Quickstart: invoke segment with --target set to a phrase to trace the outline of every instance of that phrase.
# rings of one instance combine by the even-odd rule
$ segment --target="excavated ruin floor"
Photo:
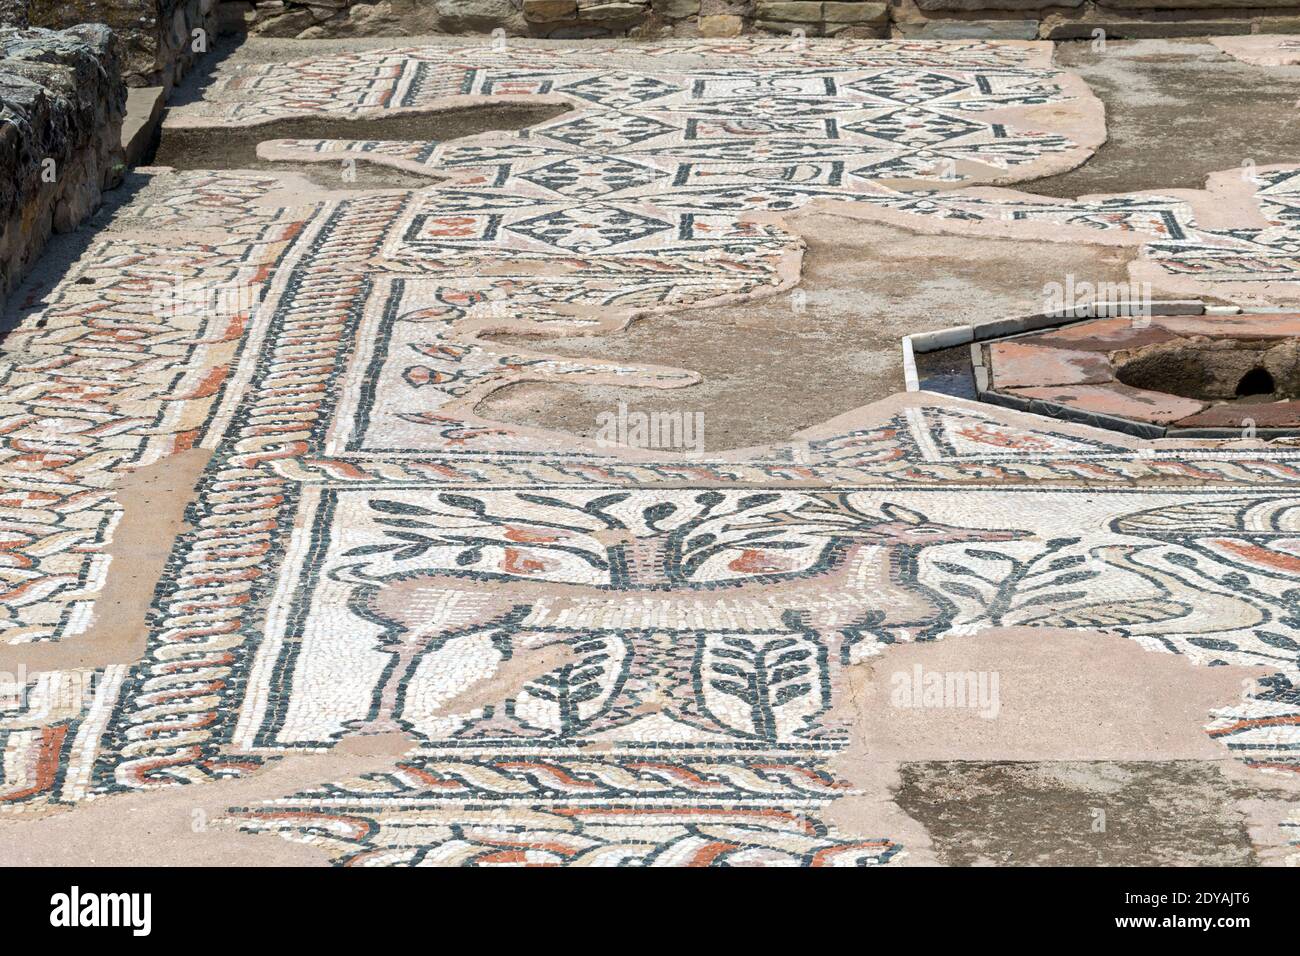
[[[1287,442],[1148,440],[905,387],[901,336],[1043,311],[1055,287],[1119,288],[1216,307],[1199,322],[1300,310],[1300,148],[1291,125],[1300,67],[1249,64],[1203,41],[1110,42],[1106,50],[1035,43],[736,40],[626,45],[414,38],[397,40],[253,41],[223,52],[176,94],[155,153],[81,233],[59,238],[14,302],[0,359],[4,612],[0,672],[15,676],[1,714],[0,863],[773,865],[1193,864],[1274,865],[1300,862],[1300,451]]]
[[[1230,56],[1202,38],[1107,42],[1101,51],[1090,42],[1059,43],[1056,63],[1079,73],[1106,106],[1108,140],[1092,161],[1074,170],[1034,182],[1033,193],[1070,198],[1092,193],[1202,187],[1208,174],[1250,162],[1257,166],[1295,161],[1300,152],[1300,130],[1293,121],[1300,82],[1300,66],[1259,67]]]

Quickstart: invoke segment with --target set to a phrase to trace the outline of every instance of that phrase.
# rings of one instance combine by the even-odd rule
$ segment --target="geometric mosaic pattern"
[[[261,156],[286,159],[364,159],[451,178],[416,196],[383,246],[384,269],[405,277],[371,276],[386,305],[368,317],[359,341],[376,356],[348,395],[402,396],[340,423],[329,445],[362,452],[452,448],[544,450],[557,439],[478,422],[471,409],[487,392],[518,378],[631,383],[668,388],[693,383],[693,374],[679,370],[586,365],[523,353],[503,356],[476,337],[484,329],[511,328],[556,334],[616,330],[636,315],[769,293],[793,284],[800,242],[779,230],[746,222],[747,214],[795,209],[814,198],[877,195],[887,179],[996,179],[1083,151],[1060,132],[1031,131],[1011,121],[1040,107],[1070,104],[1085,112],[1096,105],[1072,78],[1047,66],[1044,48],[971,42],[948,44],[855,43],[791,50],[786,43],[639,46],[642,62],[672,56],[674,65],[706,52],[714,63],[685,72],[640,73],[598,65],[609,50],[461,47],[365,51],[302,64],[253,65],[226,73],[209,92],[211,102],[174,120],[188,125],[239,124],[330,109],[367,114],[461,100],[545,98],[574,105],[574,110],[518,134],[491,134],[440,144],[280,140],[261,144]],[[352,207],[344,205],[338,226],[351,228]]]
[[[975,232],[983,225],[1013,236],[1017,227],[1051,225],[1124,236],[1142,244],[1139,277],[1159,282],[1164,287],[1205,294],[1257,296],[1262,293],[1289,301],[1300,296],[1300,169],[1280,166],[1218,173],[1210,177],[1210,191],[1240,195],[1244,205],[1254,206],[1263,225],[1244,228],[1213,228],[1200,225],[1195,207],[1188,195],[1132,194],[1081,200],[1056,200],[1010,192],[972,194],[964,190],[950,193],[882,190],[878,196],[854,199],[899,216],[939,220],[962,231]]]
[[[196,116],[237,124],[315,112],[422,108],[464,97],[567,96],[588,105],[525,132],[424,145],[277,142],[271,154],[365,155],[452,177],[425,190],[340,194],[277,208],[274,175],[185,173],[161,177],[22,329],[27,347],[4,367],[5,529],[12,640],[56,640],[84,627],[117,511],[110,485],[123,471],[197,444],[215,452],[155,600],[143,659],[103,670],[85,707],[54,708],[57,671],[20,707],[0,712],[0,808],[17,813],[249,772],[287,753],[326,750],[348,735],[400,728],[413,747],[392,771],[325,783],[278,802],[232,810],[234,825],[324,845],[340,863],[370,864],[871,865],[900,858],[891,834],[847,834],[827,821],[826,806],[852,791],[832,766],[847,744],[844,669],[903,643],[1009,625],[1101,629],[1206,666],[1267,665],[1275,676],[1211,717],[1210,732],[1250,765],[1285,773],[1300,768],[1299,452],[1288,448],[1140,450],[1132,439],[917,395],[847,417],[749,456],[621,456],[560,435],[479,420],[470,409],[484,393],[523,378],[678,387],[697,380],[689,370],[563,360],[491,343],[480,336],[497,328],[583,334],[618,328],[637,314],[768,294],[797,280],[799,240],[742,214],[795,208],[818,195],[911,202],[877,180],[923,178],[937,161],[954,159],[958,178],[999,176],[1074,147],[1060,134],[1016,129],[1004,117],[1070,96],[1035,47],[980,42],[811,44],[800,50],[742,42],[644,48],[673,64],[660,72],[603,68],[599,46],[565,57],[529,46],[502,53],[446,47],[360,53],[244,69],[219,81]],[[259,291],[257,308],[150,323],[157,283],[172,269],[200,283],[241,282]],[[522,654],[560,650],[566,663],[474,707],[454,703]]]

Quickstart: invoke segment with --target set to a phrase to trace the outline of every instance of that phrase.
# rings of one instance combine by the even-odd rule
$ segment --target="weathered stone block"
[[[803,36],[812,37],[821,35],[821,23],[791,22],[756,20],[753,24],[755,29],[776,34],[791,35],[801,30]]]
[[[717,14],[719,15],[702,16],[699,20],[699,33],[705,37],[732,37],[739,36],[743,28],[743,19],[738,15]]]
[[[1177,21],[1155,20],[1130,21],[1097,19],[1046,23],[1042,32],[1043,38],[1055,40],[1088,39],[1099,29],[1110,39],[1144,39],[1174,37],[1192,37],[1242,35],[1251,33],[1251,22],[1245,18],[1238,20],[1181,20]]]
[[[888,6],[883,2],[824,2],[822,18],[827,24],[881,24],[888,20]]]
[[[531,22],[546,22],[561,21],[574,18],[577,12],[577,5],[576,0],[524,0],[523,10],[525,18]]]
[[[1099,3],[1099,7],[1130,10],[1141,9],[1213,9],[1236,8],[1295,8],[1297,0],[1105,0]]]
[[[805,0],[759,0],[756,6],[756,18],[763,21],[803,24],[822,22],[822,3]]]
[[[647,8],[641,4],[620,2],[610,2],[593,4],[589,6],[578,3],[579,14],[582,19],[599,20],[620,20],[625,21],[641,19],[645,14]]]
[[[929,20],[924,22],[911,22],[898,25],[905,36],[922,39],[1033,39],[1038,36],[1039,20]]]
[[[1259,32],[1263,34],[1287,34],[1300,33],[1300,17],[1294,16],[1287,17],[1264,17],[1259,20]]]
[[[121,46],[107,27],[90,23],[63,31],[0,29],[0,300],[10,291],[38,256],[51,231],[73,230],[99,203],[102,190],[120,182],[124,161],[120,137],[127,93],[121,77]]]
[[[276,15],[263,16],[259,6],[258,18],[250,31],[262,36],[277,38],[293,38],[303,31],[314,25],[315,20],[307,9],[302,7],[292,7]]]
[[[520,32],[524,29],[523,15],[510,0],[436,0],[437,21],[439,29],[448,32],[489,32],[497,27]]]
[[[1001,11],[1040,10],[1050,7],[1077,7],[1082,5],[1085,0],[913,0],[919,9],[925,11],[965,11],[996,10]]]
[[[882,23],[873,25],[863,24],[840,25],[834,24],[826,24],[826,32],[838,39],[860,39],[889,38],[889,26],[887,21]]]
[[[699,15],[701,5],[700,0],[662,0],[656,4],[656,10],[665,18],[675,20]]]
[[[581,23],[565,25],[555,29],[547,34],[548,38],[559,39],[588,39],[607,38],[613,35],[609,28],[595,23]]]

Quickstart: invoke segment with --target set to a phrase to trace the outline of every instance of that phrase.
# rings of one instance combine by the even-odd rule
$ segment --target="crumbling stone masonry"
[[[554,38],[637,37],[730,37],[752,32],[852,38],[889,37],[932,39],[1090,39],[1099,30],[1112,39],[1300,32],[1300,0],[224,0],[217,9],[227,27],[267,36],[311,38],[413,35],[423,33],[504,33]]]
[[[215,33],[216,19],[214,9],[218,0],[0,0],[0,24],[17,27],[42,27],[50,29],[64,29],[85,23],[101,23],[109,26],[120,39],[124,49],[123,75],[130,86],[161,86],[168,90],[180,79],[206,47]],[[203,31],[196,42],[196,31]]]
[[[0,29],[0,225],[0,304],[36,259],[51,233],[72,230],[99,205],[102,190],[118,184],[124,167],[120,135],[127,93],[121,78],[121,50],[108,27],[95,24],[74,27],[65,31]]]

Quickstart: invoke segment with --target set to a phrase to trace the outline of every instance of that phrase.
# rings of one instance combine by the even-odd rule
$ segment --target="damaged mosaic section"
[[[33,598],[17,605],[13,641],[55,641],[93,611],[95,557],[113,533],[116,473],[196,445],[214,453],[154,601],[144,658],[104,669],[84,706],[56,712],[41,693],[3,712],[5,812],[32,815],[90,800],[244,775],[288,754],[327,751],[357,737],[402,732],[412,745],[398,765],[232,811],[228,825],[305,840],[346,863],[886,864],[907,852],[891,832],[853,833],[827,811],[855,788],[831,765],[850,743],[843,707],[847,671],[900,645],[1006,627],[1103,631],[1203,666],[1265,668],[1274,676],[1212,715],[1211,733],[1249,764],[1287,775],[1297,768],[1297,455],[1291,448],[1162,448],[1144,455],[1131,440],[930,396],[894,398],[760,450],[711,457],[603,451],[563,435],[482,420],[471,411],[480,397],[511,382],[552,378],[676,389],[697,380],[691,370],[561,359],[487,341],[493,329],[595,335],[651,312],[767,295],[797,282],[801,241],[777,225],[749,220],[831,197],[878,205],[943,202],[894,181],[1000,182],[1079,162],[1100,136],[1097,104],[1035,46],[970,42],[947,44],[839,44],[791,53],[773,43],[669,45],[640,51],[661,70],[603,68],[601,50],[442,48],[364,53],[227,71],[181,123],[248,124],[305,113],[427,109],[495,97],[557,97],[579,108],[529,130],[431,145],[276,141],[264,155],[335,160],[358,155],[452,176],[424,190],[323,195],[298,179],[246,173],[165,175],[20,332],[27,347],[5,367],[14,427],[6,436],[16,494],[60,492],[42,511],[24,498],[10,504],[34,539],[8,550]],[[253,288],[255,306],[151,324],[158,283],[175,270],[191,281]],[[492,682],[514,663],[541,654],[545,670],[501,687]],[[44,404],[58,399],[70,424],[53,434]]]

